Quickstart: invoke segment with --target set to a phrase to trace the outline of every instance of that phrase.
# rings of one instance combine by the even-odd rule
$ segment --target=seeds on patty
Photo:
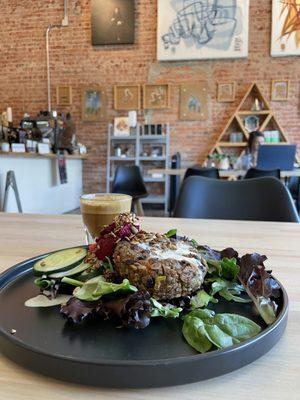
[[[137,234],[134,239],[134,243],[125,241],[118,242],[113,255],[116,271],[123,278],[129,279],[131,283],[141,289],[148,290],[152,296],[158,299],[170,299],[189,295],[200,288],[207,270],[206,263],[189,240],[177,240],[173,238],[168,238],[163,235],[148,233],[142,231]]]

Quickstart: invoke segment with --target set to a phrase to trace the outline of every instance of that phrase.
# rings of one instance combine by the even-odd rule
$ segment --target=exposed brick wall
[[[202,161],[252,81],[256,80],[262,88],[267,98],[270,98],[271,79],[291,79],[290,102],[271,103],[280,123],[284,126],[291,140],[300,143],[298,128],[300,122],[299,107],[299,85],[300,75],[299,58],[270,58],[271,0],[251,0],[250,21],[250,51],[248,59],[160,63],[156,62],[156,0],[136,0],[136,44],[132,46],[124,46],[93,48],[91,44],[90,9],[90,0],[69,0],[70,16],[70,26],[65,29],[52,31],[51,42],[52,103],[56,109],[55,87],[59,84],[70,84],[73,89],[73,105],[60,111],[70,111],[76,121],[79,139],[88,146],[89,158],[84,167],[85,191],[98,191],[104,189],[105,175],[107,124],[112,121],[114,116],[123,114],[113,110],[113,90],[113,84],[156,82],[160,81],[172,83],[171,97],[172,105],[170,110],[152,112],[153,122],[170,122],[172,129],[172,137],[171,142],[172,152],[181,151],[184,164],[192,164]],[[1,17],[0,32],[0,111],[8,105],[13,107],[15,121],[19,121],[25,111],[33,115],[47,106],[46,81],[45,32],[47,25],[61,22],[63,11],[63,0],[0,0]],[[179,83],[206,80],[209,86],[209,119],[203,122],[184,122],[178,120]],[[97,84],[105,89],[108,99],[107,118],[100,123],[81,123],[81,87]],[[216,101],[217,89],[217,81],[235,80],[238,84],[236,103],[221,104]],[[144,118],[141,111],[140,118]]]

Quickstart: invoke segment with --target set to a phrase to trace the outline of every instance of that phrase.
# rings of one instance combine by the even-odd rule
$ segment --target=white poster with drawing
[[[158,0],[157,56],[158,60],[165,61],[211,59],[240,58],[248,57],[249,14],[249,0]]]

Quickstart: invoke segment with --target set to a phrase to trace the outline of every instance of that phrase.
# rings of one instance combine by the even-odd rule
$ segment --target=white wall
[[[0,160],[0,204],[3,205],[6,175],[8,170],[14,170],[22,207],[24,213],[61,214],[72,210],[79,207],[79,199],[82,193],[82,160],[78,159],[66,159],[66,163],[68,180],[68,184],[60,184],[57,162],[55,158],[52,159],[39,157],[37,158],[13,157],[1,155]],[[7,212],[17,212],[17,207],[13,191],[10,187],[9,194]]]

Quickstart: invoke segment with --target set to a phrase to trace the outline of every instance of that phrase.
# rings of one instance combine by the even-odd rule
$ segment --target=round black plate
[[[241,344],[222,350],[218,350],[203,354],[199,354],[186,343],[181,333],[182,321],[175,320],[154,319],[147,329],[140,331],[129,329],[118,329],[112,324],[106,321],[77,327],[70,324],[60,315],[58,307],[40,309],[24,307],[25,300],[38,294],[38,290],[33,283],[32,263],[45,256],[40,256],[15,266],[0,275],[0,347],[3,354],[18,363],[33,370],[59,379],[96,386],[138,388],[178,385],[208,379],[235,370],[253,361],[271,349],[283,334],[287,322],[288,304],[287,295],[283,287],[277,321],[267,328],[260,317],[256,315],[251,305],[221,302],[213,307],[218,312],[238,313],[250,318],[259,324],[264,329],[258,336]],[[11,333],[13,329],[17,330],[15,334]]]

